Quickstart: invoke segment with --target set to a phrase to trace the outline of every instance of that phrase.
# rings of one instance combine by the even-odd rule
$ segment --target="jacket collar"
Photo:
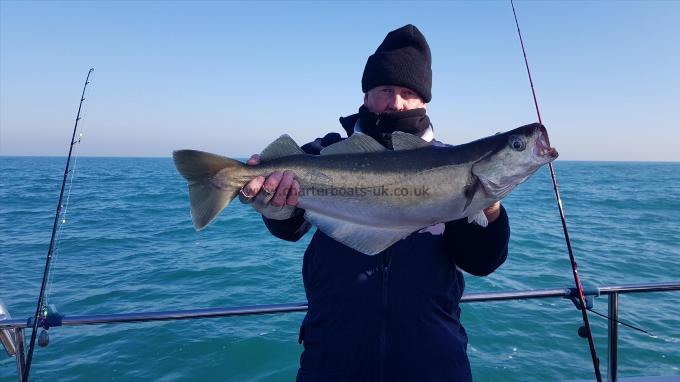
[[[432,127],[430,126],[424,131],[422,135],[419,137],[427,142],[431,142],[434,138],[434,135]],[[361,128],[360,121],[357,119],[354,124],[353,131],[351,132],[362,132]],[[350,135],[352,134],[347,134]]]

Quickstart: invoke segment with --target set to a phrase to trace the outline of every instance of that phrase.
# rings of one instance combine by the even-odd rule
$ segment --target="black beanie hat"
[[[377,86],[386,85],[403,86],[411,89],[418,93],[426,103],[431,101],[432,72],[431,67],[431,53],[426,39],[415,26],[409,24],[396,30],[389,32],[374,54],[368,58],[362,77],[362,91],[365,93]]]

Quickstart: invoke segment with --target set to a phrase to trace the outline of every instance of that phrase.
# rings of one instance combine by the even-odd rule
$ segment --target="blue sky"
[[[196,148],[242,158],[258,151],[284,132],[303,143],[331,131],[340,131],[337,117],[354,113],[362,102],[360,79],[366,59],[373,52],[387,32],[410,22],[418,26],[428,39],[433,53],[433,99],[428,108],[437,138],[449,143],[462,143],[537,120],[536,118],[509,2],[259,2],[45,2],[0,1],[0,155],[65,155],[84,77],[89,67],[95,67],[81,123],[85,134],[79,155],[130,156],[169,156],[174,148]],[[553,143],[565,160],[651,160],[680,161],[680,2],[554,2],[520,1],[516,4],[543,115]]]

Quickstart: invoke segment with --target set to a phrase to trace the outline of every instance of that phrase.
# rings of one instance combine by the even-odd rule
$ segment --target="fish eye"
[[[509,138],[509,144],[514,150],[519,151],[523,151],[526,147],[526,142],[524,138],[520,136],[516,135],[514,135]]]

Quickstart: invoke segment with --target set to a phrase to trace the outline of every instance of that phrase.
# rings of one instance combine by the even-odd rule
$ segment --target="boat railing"
[[[45,320],[45,327],[133,323],[155,321],[213,318],[237,316],[302,312],[307,310],[307,302],[277,304],[167,311],[88,315],[61,316],[57,314]],[[608,344],[607,381],[612,382],[617,381],[618,333],[618,311],[620,294],[676,291],[680,291],[680,281],[662,282],[588,287],[584,289],[588,309],[592,303],[593,298],[603,295],[608,296]],[[26,320],[12,319],[0,300],[0,339],[8,355],[16,357],[17,372],[20,380],[25,366],[25,357],[24,332],[27,327],[32,327],[32,317]],[[461,303],[550,298],[567,298],[579,308],[579,302],[575,288],[556,288],[554,289],[543,289],[470,293],[463,295]]]

